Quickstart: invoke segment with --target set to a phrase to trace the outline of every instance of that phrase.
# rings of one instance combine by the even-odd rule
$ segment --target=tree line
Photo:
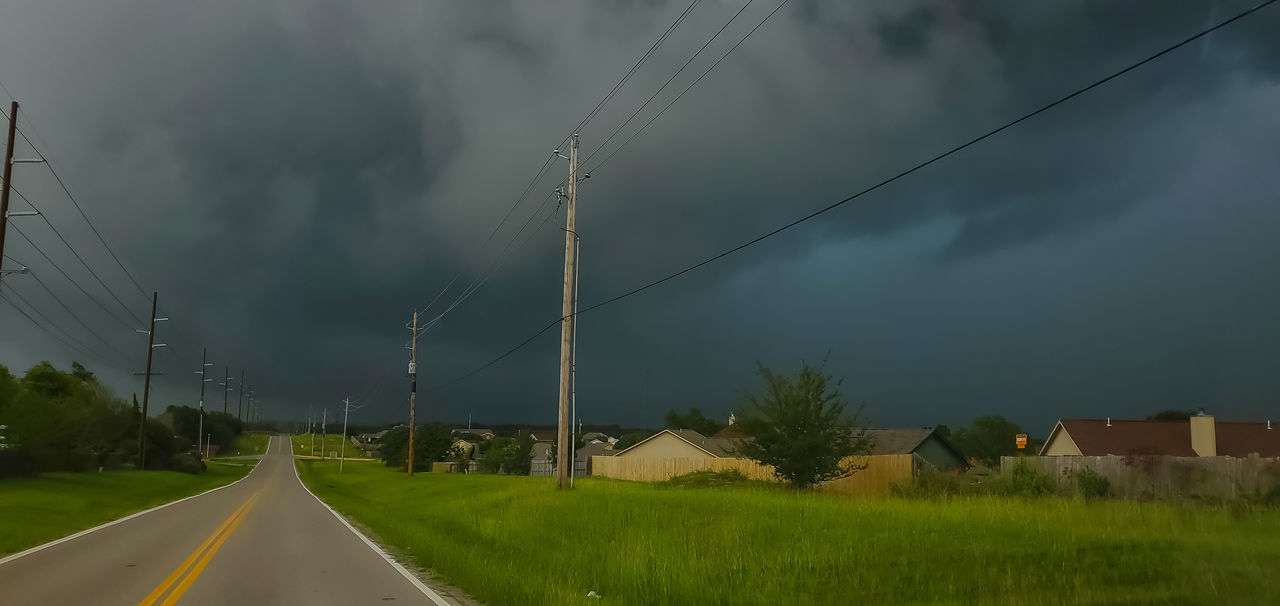
[[[92,471],[137,467],[141,411],[135,394],[131,402],[115,396],[83,365],[73,361],[70,371],[60,370],[46,361],[29,368],[21,377],[13,375],[5,366],[0,366],[0,462],[0,477],[27,475],[57,471]],[[199,411],[189,407],[169,406],[161,416],[165,421],[148,418],[144,430],[147,452],[147,469],[165,469],[199,474],[205,468],[196,451]],[[232,414],[208,413],[204,419],[204,430],[221,449],[229,448],[244,426]]]

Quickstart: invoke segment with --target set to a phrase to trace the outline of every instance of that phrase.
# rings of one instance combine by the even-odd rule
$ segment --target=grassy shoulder
[[[975,498],[940,501],[851,499],[753,486],[712,488],[585,479],[573,491],[556,492],[551,479],[484,475],[420,474],[412,478],[376,463],[348,463],[340,476],[335,462],[298,461],[302,479],[321,498],[453,585],[488,603],[621,604],[652,603],[713,604],[982,603],[986,604],[1261,603],[1280,592],[1280,512],[1080,500]],[[586,598],[589,590],[604,597],[600,600]]]
[[[229,453],[219,453],[224,456],[260,455],[265,453],[270,438],[269,434],[260,432],[245,432],[236,436]]]
[[[246,475],[253,466],[227,465],[211,462],[204,474],[196,475],[167,471],[112,471],[100,473],[46,473],[37,477],[0,480],[0,555],[17,552],[129,514],[230,483]]]
[[[327,457],[331,454],[336,457],[343,450],[343,437],[339,434],[332,434],[324,435],[316,433],[313,441],[311,434],[291,435],[294,454],[305,456],[309,455],[320,456],[323,451]],[[363,450],[357,447],[348,440],[345,446],[345,457],[366,457],[370,456]]]

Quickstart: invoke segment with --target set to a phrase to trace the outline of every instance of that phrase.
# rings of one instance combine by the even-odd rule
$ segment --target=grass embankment
[[[194,475],[168,471],[114,471],[99,473],[46,473],[37,477],[0,480],[0,555],[12,553],[170,501],[195,494],[235,481],[248,473],[253,466],[219,464],[210,462],[204,474]]]
[[[229,453],[220,453],[219,456],[230,456],[259,455],[264,454],[268,445],[270,436],[266,433],[258,432],[245,432],[236,436]]]
[[[316,434],[314,440],[314,453],[312,449],[312,439],[311,434],[292,435],[293,451],[295,455],[313,455],[319,457],[323,451],[327,457],[331,454],[336,457],[342,450],[343,439],[340,434],[327,434],[329,435]],[[368,453],[354,445],[348,437],[345,449],[345,457],[369,457]]]
[[[323,499],[452,584],[491,604],[765,604],[788,603],[856,604],[952,603],[1013,604],[1254,604],[1272,601],[1280,590],[1280,512],[1104,501],[999,499],[991,497],[949,501],[859,500],[765,488],[697,488],[585,479],[571,492],[555,492],[551,479],[481,475],[420,474],[413,478],[375,463],[348,463],[340,476],[335,462],[299,461],[302,478]],[[600,601],[585,597],[590,590],[604,596]]]

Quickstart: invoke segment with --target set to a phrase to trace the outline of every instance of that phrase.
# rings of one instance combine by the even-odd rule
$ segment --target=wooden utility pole
[[[2,259],[4,249],[10,194],[17,119],[18,101],[12,101],[11,106],[7,137],[7,143],[4,154],[3,175],[3,183],[0,187],[0,259]]]
[[[237,411],[237,420],[243,421],[242,412],[243,401],[245,393],[244,388],[245,371],[242,368],[242,374],[239,381]]]
[[[344,399],[344,417],[342,437],[342,441],[340,449],[340,459],[339,472],[341,473],[343,469],[343,465],[345,461],[345,444],[347,440],[347,428],[350,406],[349,396],[348,398]]]
[[[414,311],[411,327],[411,359],[409,367],[409,376],[411,380],[411,388],[409,414],[409,428],[408,451],[407,469],[409,476],[413,475],[415,420],[417,355],[418,321],[418,312]]]
[[[223,409],[223,413],[227,414],[227,393],[230,389],[229,382],[229,367],[224,366],[224,382],[220,384],[223,388],[223,398],[224,402]]]
[[[197,449],[198,453],[204,452],[200,449],[202,439],[204,435],[203,428],[203,422],[204,412],[203,403],[205,392],[205,384],[213,379],[206,378],[207,372],[207,368],[213,365],[207,359],[207,348],[202,348],[202,364],[199,373],[201,377],[201,385],[199,403],[199,426],[197,436]]]
[[[327,437],[327,407],[322,410],[322,429],[321,452],[320,458],[322,462],[325,460],[325,452]]]
[[[153,292],[153,303],[151,314],[150,328],[148,332],[149,340],[146,368],[144,378],[144,396],[142,405],[139,432],[139,470],[145,470],[145,460],[146,448],[145,431],[149,400],[149,386],[151,375],[154,347],[154,338],[158,292]]]
[[[563,284],[561,345],[557,437],[557,489],[567,489],[572,487],[569,471],[574,462],[570,460],[571,433],[570,426],[570,400],[573,335],[574,295],[577,235],[575,229],[576,194],[577,186],[578,134],[572,136],[569,160],[568,192],[566,204],[566,245]]]

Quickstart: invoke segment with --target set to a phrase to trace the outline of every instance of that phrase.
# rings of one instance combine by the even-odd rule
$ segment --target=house
[[[579,477],[589,476],[593,473],[592,457],[603,456],[613,456],[619,453],[614,451],[612,443],[603,443],[589,442],[579,449],[574,453],[575,468],[575,475]]]
[[[1264,457],[1280,457],[1280,429],[1272,430],[1272,422],[1217,422],[1213,416],[1201,413],[1193,416],[1187,421],[1163,421],[1103,419],[1060,419],[1038,454],[1048,456],[1160,455],[1186,457],[1227,456],[1241,458],[1254,454]]]
[[[631,458],[736,458],[733,440],[706,437],[696,431],[688,429],[665,429],[630,447],[618,452],[613,456]]]
[[[591,444],[606,445],[606,449],[611,449],[618,439],[609,436],[601,432],[589,432],[582,434],[581,439],[587,444]]]
[[[889,455],[914,454],[938,469],[965,469],[969,467],[968,458],[947,440],[936,433],[934,427],[911,429],[868,429],[864,430],[872,442],[871,455]]]
[[[492,440],[496,435],[491,429],[472,429],[464,428],[462,429],[453,429],[452,432],[454,435],[467,434],[473,434],[485,440]]]
[[[545,443],[550,444],[556,441],[557,434],[556,430],[539,430],[530,433],[536,443]]]

